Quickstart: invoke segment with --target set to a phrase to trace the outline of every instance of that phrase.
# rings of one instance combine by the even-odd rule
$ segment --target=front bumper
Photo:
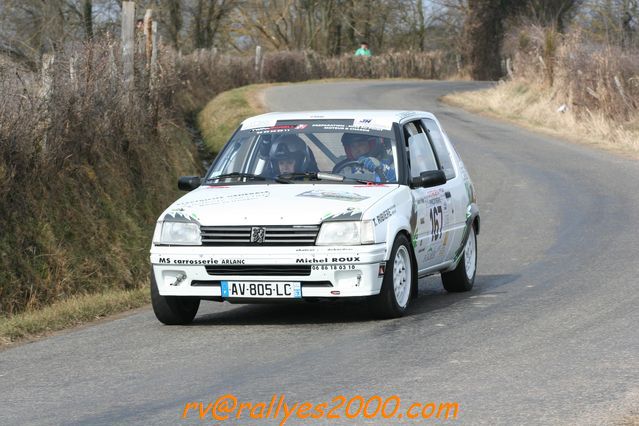
[[[328,247],[181,247],[153,246],[151,252],[152,270],[161,296],[193,296],[213,299],[222,297],[221,281],[258,282],[301,282],[302,298],[327,298],[368,296],[378,294],[381,288],[383,276],[379,271],[384,269],[386,256],[386,244],[381,244],[358,246]],[[295,270],[292,275],[277,275],[279,271]],[[252,268],[259,265],[264,266],[264,272],[260,273],[260,268]]]

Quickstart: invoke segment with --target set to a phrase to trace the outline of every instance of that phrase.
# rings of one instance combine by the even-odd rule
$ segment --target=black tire
[[[473,287],[476,274],[477,262],[477,247],[475,226],[471,225],[470,233],[464,247],[464,251],[457,266],[453,271],[442,273],[441,275],[443,287],[449,292],[463,292],[470,291]],[[473,251],[474,259],[472,263],[473,267],[471,269],[473,273],[469,275],[466,266],[467,251],[470,243],[474,247]]]
[[[151,298],[153,310],[157,319],[161,322],[167,325],[185,325],[192,322],[196,314],[200,304],[200,299],[196,297],[174,296],[163,296],[159,294],[154,274],[151,272]]]
[[[413,259],[410,242],[405,235],[401,234],[396,237],[386,268],[381,289],[379,294],[371,297],[370,305],[375,316],[386,319],[393,318],[397,318],[403,316],[407,310],[412,298],[411,294],[413,290],[413,281],[416,279]],[[403,272],[397,273],[404,278],[397,281],[402,282],[401,287],[404,287],[408,294],[401,293],[402,297],[405,301],[399,301],[395,289],[396,267],[402,268]]]

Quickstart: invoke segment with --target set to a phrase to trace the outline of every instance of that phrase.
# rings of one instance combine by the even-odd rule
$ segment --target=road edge
[[[467,112],[503,122],[543,135],[552,137],[573,144],[583,146],[610,153],[626,159],[639,160],[639,144],[633,146],[626,142],[622,144],[603,143],[602,140],[614,139],[614,134],[607,133],[607,137],[594,138],[592,134],[580,129],[593,125],[572,115],[564,121],[568,124],[560,126],[564,113],[550,110],[547,100],[542,100],[540,95],[532,99],[538,99],[538,104],[528,103],[524,95],[517,95],[518,91],[511,88],[509,84],[522,84],[517,82],[500,82],[494,87],[485,89],[455,92],[440,97],[439,101],[446,105],[462,109]],[[609,123],[610,131],[620,130],[626,133],[636,134],[639,140],[639,132],[633,132],[613,123]],[[535,117],[527,108],[515,108],[516,104],[529,106],[537,111],[546,109],[541,115]],[[504,91],[510,96],[511,102],[498,102],[504,99]],[[546,126],[543,122],[554,122],[556,127]],[[628,136],[624,135],[624,139]]]

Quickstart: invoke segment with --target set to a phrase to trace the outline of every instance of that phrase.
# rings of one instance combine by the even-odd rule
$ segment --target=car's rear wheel
[[[477,258],[477,250],[476,233],[474,225],[471,225],[468,238],[465,244],[462,256],[456,268],[452,271],[441,274],[443,286],[448,292],[463,292],[471,290],[474,284],[476,274]]]
[[[185,325],[192,322],[197,312],[200,303],[200,299],[195,297],[173,296],[160,296],[154,274],[151,272],[151,298],[153,310],[157,319],[161,322],[167,325]]]
[[[394,242],[390,257],[386,267],[385,273],[380,293],[372,298],[371,305],[375,314],[382,318],[395,318],[403,316],[409,305],[411,298],[411,292],[413,287],[414,271],[414,267],[411,254],[410,243],[406,236],[399,234]]]

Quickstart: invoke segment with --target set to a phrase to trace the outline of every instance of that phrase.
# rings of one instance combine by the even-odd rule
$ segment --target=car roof
[[[349,110],[328,110],[306,111],[284,112],[272,112],[248,118],[242,122],[242,130],[274,126],[279,121],[314,120],[337,120],[352,119],[356,123],[362,127],[372,127],[388,129],[392,128],[393,123],[398,123],[410,119],[426,117],[431,118],[435,118],[433,114],[425,111],[387,110],[362,110],[353,109]]]

